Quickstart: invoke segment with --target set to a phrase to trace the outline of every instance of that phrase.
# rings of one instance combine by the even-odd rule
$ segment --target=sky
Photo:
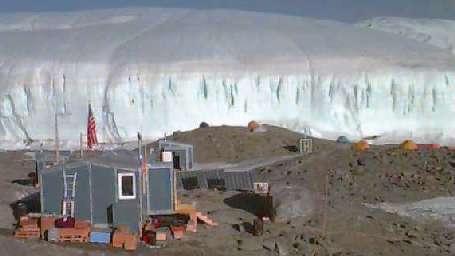
[[[169,7],[202,9],[221,8],[250,11],[266,12],[299,16],[305,16],[336,20],[348,22],[353,22],[364,19],[379,16],[389,16],[419,18],[434,18],[451,19],[455,20],[455,0],[0,0],[0,13],[31,12],[48,12],[73,11],[129,7]]]

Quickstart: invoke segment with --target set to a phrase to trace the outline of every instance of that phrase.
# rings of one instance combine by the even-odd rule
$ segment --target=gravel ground
[[[184,241],[169,241],[164,249],[141,248],[133,253],[90,245],[60,245],[44,242],[15,240],[11,235],[11,228],[15,221],[10,206],[12,202],[34,192],[35,188],[11,182],[26,178],[33,166],[23,160],[23,152],[0,152],[0,192],[2,196],[0,202],[0,239],[1,255],[117,255],[252,255],[455,255],[455,232],[446,222],[435,215],[421,213],[436,212],[450,220],[451,207],[447,205],[454,193],[455,153],[445,149],[423,152],[404,152],[393,146],[374,146],[366,152],[353,152],[349,146],[322,140],[314,140],[314,154],[299,156],[295,153],[295,145],[300,135],[281,128],[268,126],[265,133],[249,133],[246,128],[222,126],[195,130],[183,133],[176,133],[172,139],[195,144],[196,161],[203,164],[249,161],[257,163],[256,159],[284,158],[276,163],[264,162],[265,166],[255,165],[258,180],[270,182],[274,199],[280,202],[278,212],[280,222],[265,224],[263,237],[254,237],[238,227],[247,227],[254,219],[254,203],[251,196],[237,192],[208,191],[204,190],[179,191],[180,200],[188,203],[195,202],[198,208],[221,224],[217,227],[202,226],[196,234],[186,234]],[[401,214],[407,210],[415,214]]]

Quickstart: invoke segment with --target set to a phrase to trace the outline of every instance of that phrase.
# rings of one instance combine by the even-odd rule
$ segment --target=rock
[[[366,162],[365,159],[363,159],[359,158],[358,160],[357,158],[357,165],[360,166],[365,166],[366,165],[365,162]]]
[[[208,128],[209,126],[209,124],[205,122],[201,122],[199,126],[199,128]]]
[[[417,238],[419,234],[417,233],[419,232],[412,230],[410,230],[406,232],[406,236],[412,239],[415,238]]]
[[[309,191],[301,187],[287,186],[273,186],[272,189],[273,203],[275,210],[275,220],[279,222],[286,222],[294,218],[299,217],[304,217],[308,216],[312,214],[315,208],[315,202],[314,195]]]

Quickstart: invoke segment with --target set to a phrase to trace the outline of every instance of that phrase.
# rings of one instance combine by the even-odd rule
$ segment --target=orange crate
[[[137,246],[137,239],[135,235],[124,232],[118,230],[114,232],[112,239],[112,246],[115,248],[124,248],[127,250],[136,250]]]
[[[127,238],[124,243],[124,248],[127,250],[136,250],[137,248],[137,238],[133,235],[129,234],[127,237]]]
[[[112,243],[113,247],[118,248],[122,248],[125,242],[127,234],[123,232],[116,230],[118,231],[115,231],[112,237]]]
[[[85,220],[76,220],[75,223],[74,228],[78,229],[85,228],[90,228],[91,226],[90,222]]]
[[[21,217],[19,224],[20,227],[25,228],[31,228],[38,227],[38,219],[29,217]]]

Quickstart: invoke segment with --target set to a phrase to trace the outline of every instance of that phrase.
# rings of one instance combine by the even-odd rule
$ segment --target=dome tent
[[[359,152],[364,151],[370,148],[370,146],[367,141],[363,140],[362,140],[358,142],[353,144],[352,147],[352,149]]]
[[[344,144],[349,144],[352,142],[345,136],[339,136],[336,141],[337,143]]]
[[[404,142],[400,144],[400,148],[403,150],[413,151],[418,149],[418,147],[416,143],[414,141],[410,140],[405,140]]]

